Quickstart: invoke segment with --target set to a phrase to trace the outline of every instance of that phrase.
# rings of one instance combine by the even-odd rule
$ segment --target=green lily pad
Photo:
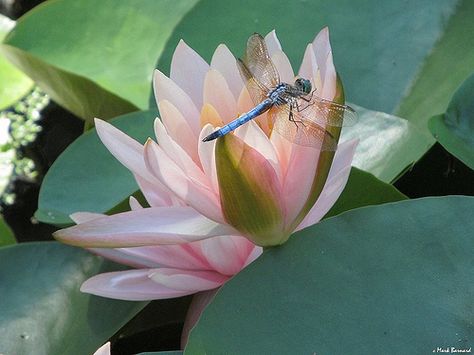
[[[12,105],[26,95],[33,87],[33,83],[30,79],[14,66],[0,53],[0,111]],[[0,42],[15,25],[15,22],[0,14]]]
[[[423,134],[415,125],[404,119],[381,112],[372,111],[353,105],[358,114],[358,122],[354,126],[348,127],[344,127],[342,131],[341,141],[352,139],[359,139],[359,143],[357,147],[353,162],[353,165],[371,173],[384,182],[392,182],[398,178],[403,172],[421,158],[425,151],[429,149],[430,145],[424,140],[419,138]]]
[[[411,200],[353,210],[322,222],[293,235],[283,246],[270,249],[221,288],[191,333],[185,354],[421,354],[436,352],[437,348],[469,349],[474,343],[474,311],[472,304],[474,293],[473,219],[474,197],[448,197]]]
[[[326,215],[325,218],[334,216],[346,211],[361,207],[399,201],[407,199],[408,198],[394,187],[379,180],[371,174],[353,167],[350,174],[349,179],[344,190],[337,201]]]
[[[91,354],[104,343],[118,330],[145,306],[146,302],[130,302],[113,300],[82,293],[78,290],[82,282],[91,276],[100,272],[117,270],[117,265],[110,262],[105,262],[100,258],[80,249],[67,246],[54,242],[44,242],[40,243],[26,243],[0,248],[0,292],[2,296],[0,304],[0,341],[2,354],[43,354],[47,355],[78,354]]]
[[[14,244],[17,242],[13,233],[13,232],[4,220],[2,215],[0,215],[0,247],[12,244]]]
[[[195,0],[160,1],[148,0],[136,0],[122,1],[104,0],[99,2],[90,0],[59,0],[44,3],[31,11],[19,20],[14,30],[7,36],[1,49],[8,58],[38,83],[41,88],[57,102],[80,117],[90,120],[94,117],[109,118],[128,112],[147,108],[147,102],[151,89],[151,79],[154,66],[175,26],[189,9],[195,4]]]
[[[432,117],[429,122],[429,129],[437,141],[447,150],[463,162],[472,169],[474,169],[474,105],[473,101],[474,93],[474,75],[471,75],[456,92],[451,101],[445,114]]]
[[[99,139],[95,130],[90,130],[80,137],[65,150],[50,168],[43,181],[39,196],[38,209],[34,215],[39,221],[57,225],[63,225],[72,224],[69,214],[80,211],[103,213],[111,209],[139,189],[131,172],[121,165],[108,151]],[[157,111],[149,110],[129,114],[116,118],[110,122],[143,144],[148,137],[153,135],[153,122],[157,115]]]

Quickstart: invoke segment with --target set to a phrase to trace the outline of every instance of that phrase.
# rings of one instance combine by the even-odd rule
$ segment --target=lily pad
[[[287,244],[269,250],[221,288],[191,333],[185,354],[353,354],[419,354],[435,352],[438,347],[444,348],[469,349],[474,342],[474,310],[471,305],[474,294],[473,217],[474,197],[425,198],[357,209],[329,219],[293,235]]]
[[[29,78],[14,66],[0,53],[0,111],[12,105],[26,95],[33,87],[33,83],[30,78]],[[0,14],[0,43],[10,30],[15,26],[15,22]]]
[[[41,243],[26,243],[0,248],[0,293],[2,297],[0,304],[0,337],[1,351],[6,354],[36,354],[40,355],[79,354],[91,354],[104,343],[118,330],[145,306],[146,302],[116,301],[79,292],[80,284],[95,273],[117,270],[118,266],[80,249],[67,246],[54,242],[43,242]]]
[[[434,137],[442,146],[472,169],[474,169],[474,103],[473,99],[474,95],[474,74],[467,79],[454,95],[445,114],[432,117],[429,122],[429,128]]]
[[[5,246],[11,244],[15,244],[16,242],[15,236],[14,236],[13,232],[4,220],[2,215],[0,215],[0,247]]]
[[[95,130],[90,130],[80,137],[65,150],[50,168],[43,181],[39,196],[38,209],[34,215],[39,221],[57,225],[63,225],[72,224],[69,214],[80,211],[103,213],[111,209],[139,189],[132,174],[111,155],[99,139]],[[153,122],[157,114],[153,109],[129,114],[114,119],[111,123],[142,143],[149,137],[154,135],[153,130]]]
[[[154,66],[175,26],[189,9],[195,4],[195,0],[167,0],[163,1],[145,0],[114,1],[110,0],[97,1],[87,0],[60,0],[42,3],[19,20],[14,30],[7,36],[1,49],[8,58],[38,83],[41,88],[57,102],[80,117],[90,120],[94,117],[109,118],[128,112],[147,108],[147,102],[151,89],[151,79]]]
[[[354,126],[348,127],[344,127],[342,131],[341,141],[352,139],[359,139],[359,143],[357,147],[353,162],[354,166],[371,173],[384,182],[393,182],[407,169],[417,161],[431,145],[419,137],[424,134],[414,125],[407,120],[381,112],[372,111],[353,105],[358,114],[358,122]]]

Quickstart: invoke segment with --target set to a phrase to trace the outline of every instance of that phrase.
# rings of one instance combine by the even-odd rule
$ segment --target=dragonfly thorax
[[[299,87],[285,83],[279,83],[274,89],[269,92],[267,96],[271,101],[275,105],[283,105],[288,104],[292,102],[299,97],[307,95],[307,93],[301,90]]]

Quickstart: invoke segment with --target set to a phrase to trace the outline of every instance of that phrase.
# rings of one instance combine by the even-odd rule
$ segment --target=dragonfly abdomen
[[[269,110],[274,104],[272,100],[268,98],[256,106],[251,110],[244,114],[243,114],[236,119],[205,137],[203,140],[204,142],[213,140],[218,138],[234,130],[245,123]]]

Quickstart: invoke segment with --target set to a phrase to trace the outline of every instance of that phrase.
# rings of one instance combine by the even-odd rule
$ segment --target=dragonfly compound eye
[[[295,82],[295,85],[298,89],[306,94],[307,94],[311,93],[312,87],[311,83],[309,80],[301,78],[297,78]]]

